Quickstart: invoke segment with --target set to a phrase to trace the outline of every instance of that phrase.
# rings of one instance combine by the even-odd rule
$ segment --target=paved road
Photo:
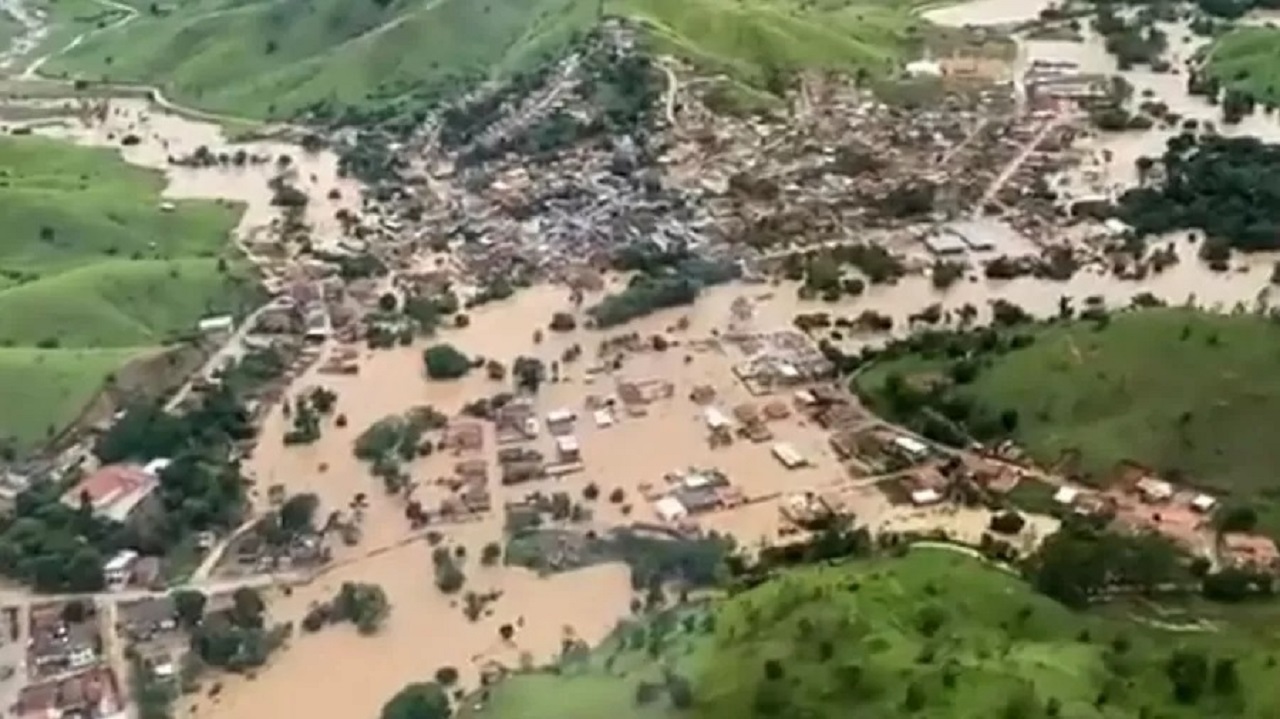
[[[1046,121],[1038,132],[1006,166],[990,185],[976,205],[973,213],[975,217],[981,216],[985,208],[997,195],[1003,187],[1046,139],[1051,132],[1071,119],[1071,115],[1067,113],[1061,113]]]
[[[9,589],[0,591],[0,606],[26,606],[51,602],[62,602],[80,600],[87,600],[103,603],[129,602],[164,597],[177,590],[197,590],[209,595],[230,593],[246,587],[259,589],[279,585],[289,585],[307,581],[310,577],[306,573],[290,571],[267,574],[257,574],[239,578],[199,581],[161,590],[137,589],[91,593],[37,594],[23,589]]]

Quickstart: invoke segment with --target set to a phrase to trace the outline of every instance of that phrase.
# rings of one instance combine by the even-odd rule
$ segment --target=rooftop
[[[119,522],[124,522],[138,505],[159,486],[159,478],[137,464],[115,464],[105,466],[88,475],[61,497],[64,504],[74,507],[79,507],[83,497],[87,497],[95,514]]]

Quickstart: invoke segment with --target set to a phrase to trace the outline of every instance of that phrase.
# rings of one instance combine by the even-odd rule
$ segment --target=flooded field
[[[28,119],[15,125],[28,125],[35,133],[84,145],[118,148],[123,158],[131,164],[163,171],[169,182],[164,197],[224,200],[242,204],[246,209],[236,233],[244,241],[262,233],[280,214],[271,204],[272,195],[267,182],[283,172],[310,198],[305,215],[318,242],[338,237],[341,231],[334,214],[341,209],[358,210],[360,199],[358,183],[338,176],[336,156],[327,151],[307,152],[293,143],[268,141],[231,144],[217,124],[189,119],[160,109],[143,99],[114,99],[101,101],[106,107],[99,112],[98,100],[90,105],[80,100],[39,100],[7,103],[10,108],[26,108],[33,114],[45,109],[57,118],[49,120]],[[231,162],[196,167],[170,163],[170,158],[186,158],[203,146],[215,155],[242,152],[251,159],[241,165]]]

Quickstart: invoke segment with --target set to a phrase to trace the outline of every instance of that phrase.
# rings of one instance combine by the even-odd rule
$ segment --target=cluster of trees
[[[879,246],[858,243],[834,247],[830,250],[811,254],[797,253],[785,256],[781,270],[786,278],[793,281],[802,281],[801,294],[820,297],[825,301],[836,302],[844,295],[858,297],[864,292],[868,281],[873,284],[892,283],[905,274],[905,267],[901,261],[887,250]],[[866,280],[859,277],[845,277],[843,269],[847,265],[857,269]]]
[[[265,614],[266,605],[259,591],[249,588],[239,588],[233,595],[233,607],[227,611],[205,616],[192,632],[191,641],[192,649],[206,665],[238,672],[247,671],[264,665],[272,652],[279,648],[291,633],[288,625],[267,626]]]
[[[302,623],[304,629],[311,632],[318,631],[326,624],[348,621],[354,623],[361,634],[370,635],[376,633],[390,613],[391,606],[383,589],[375,584],[352,582],[344,582],[335,596],[331,601],[313,607],[307,614]]]
[[[604,328],[618,325],[665,308],[692,304],[705,287],[724,283],[735,279],[740,273],[740,267],[735,263],[689,258],[680,261],[673,266],[663,265],[653,271],[635,275],[626,289],[619,293],[609,295],[586,311],[599,327]]]
[[[1161,159],[1165,180],[1157,186],[1148,186],[1129,190],[1119,200],[1118,214],[1139,236],[1193,228],[1203,230],[1207,235],[1225,240],[1234,248],[1245,251],[1270,250],[1280,247],[1280,158],[1280,145],[1266,144],[1254,137],[1229,137],[1183,133],[1170,139]]]
[[[122,417],[98,439],[94,452],[104,464],[129,461],[143,462],[162,457],[173,460],[160,474],[157,513],[135,526],[123,526],[94,516],[91,505],[84,500],[79,507],[67,507],[61,500],[65,487],[53,482],[39,482],[16,498],[15,513],[0,526],[0,573],[28,582],[40,591],[89,592],[103,589],[102,565],[111,554],[123,548],[134,548],[146,554],[162,555],[201,530],[229,530],[243,521],[246,488],[237,463],[228,460],[234,443],[253,437],[253,430],[239,395],[261,382],[276,377],[283,368],[277,355],[254,353],[226,371],[221,387],[206,394],[195,408],[181,414],[169,414],[158,402],[129,406]]]
[[[448,719],[453,714],[447,690],[436,682],[411,683],[403,688],[384,705],[380,714],[380,719]]]
[[[444,148],[457,148],[472,142],[499,120],[508,104],[527,94],[546,80],[553,65],[542,64],[526,71],[516,73],[505,83],[490,92],[482,92],[467,100],[453,104],[440,113],[440,124],[439,139]]]
[[[465,549],[459,545],[452,553],[448,547],[440,546],[433,550],[432,559],[435,585],[442,593],[453,594],[459,591],[465,583],[466,578],[461,568],[461,561],[465,555]]]
[[[1108,3],[1099,3],[1096,8],[1093,24],[1098,33],[1104,37],[1107,51],[1116,58],[1120,70],[1127,70],[1138,64],[1150,65],[1155,69],[1168,69],[1168,63],[1160,58],[1167,46],[1167,37],[1154,23],[1155,18],[1149,13],[1140,13],[1131,21],[1118,14],[1114,6]]]
[[[461,378],[469,372],[472,366],[471,360],[467,356],[452,345],[447,343],[440,343],[427,348],[423,353],[423,358],[427,376],[432,379],[439,380],[447,380]]]
[[[1031,583],[1041,592],[1069,606],[1082,608],[1095,600],[1117,592],[1152,594],[1171,591],[1181,591],[1193,585],[1188,568],[1182,560],[1182,554],[1169,539],[1156,533],[1123,534],[1100,529],[1084,521],[1070,521],[1058,532],[1046,539],[1038,551],[1029,557],[1023,568]]]
[[[426,456],[434,451],[434,445],[427,433],[444,428],[448,421],[448,417],[430,405],[414,407],[401,415],[392,415],[379,420],[367,428],[356,438],[353,449],[356,458],[373,463],[372,472],[382,480],[389,494],[399,492],[407,485],[409,477],[401,468],[400,463],[412,461],[421,456]]]

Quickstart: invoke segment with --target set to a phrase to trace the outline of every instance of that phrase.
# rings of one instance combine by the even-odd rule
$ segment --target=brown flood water
[[[740,295],[755,300],[750,329],[765,331],[788,327],[797,312],[825,311],[849,317],[869,308],[894,316],[896,332],[906,331],[906,316],[938,301],[951,310],[970,302],[985,312],[990,300],[1001,296],[1041,315],[1056,312],[1059,297],[1101,295],[1112,306],[1124,306],[1133,295],[1146,290],[1168,301],[1226,308],[1268,297],[1268,261],[1241,262],[1242,271],[1215,275],[1194,260],[1194,246],[1182,242],[1183,263],[1138,284],[1087,271],[1062,284],[1026,278],[1009,282],[964,281],[946,292],[936,292],[925,277],[914,276],[834,305],[798,302],[793,285],[731,286],[709,291],[694,307],[660,313],[609,333],[578,331],[532,344],[533,330],[545,327],[553,311],[570,309],[566,290],[536,287],[509,301],[475,310],[470,328],[445,331],[441,337],[467,353],[511,362],[518,354],[533,354],[550,363],[574,342],[583,345],[583,359],[565,368],[565,382],[545,384],[538,401],[540,413],[559,408],[575,409],[585,471],[524,487],[497,487],[492,435],[486,436],[485,455],[456,456],[442,452],[408,466],[428,507],[448,495],[432,480],[451,474],[454,461],[479,456],[489,458],[495,510],[489,518],[445,529],[449,544],[467,546],[467,590],[502,590],[491,616],[472,624],[432,585],[430,549],[423,541],[410,541],[401,498],[385,496],[380,484],[352,454],[353,439],[373,421],[427,403],[452,415],[464,402],[508,388],[477,372],[458,382],[429,382],[422,373],[422,344],[373,353],[361,350],[361,371],[357,376],[304,375],[293,390],[321,384],[339,393],[338,410],[350,420],[344,430],[327,423],[321,440],[309,447],[284,448],[281,439],[288,425],[278,406],[272,410],[249,468],[263,498],[267,485],[282,484],[291,492],[314,492],[322,499],[322,513],[344,509],[358,492],[370,496],[359,547],[337,549],[338,568],[271,604],[276,619],[299,621],[311,603],[329,599],[343,580],[382,584],[393,605],[391,618],[377,637],[360,637],[349,627],[330,627],[315,635],[300,635],[256,679],[228,678],[218,699],[183,700],[186,712],[223,719],[263,719],[293,712],[322,716],[372,717],[392,694],[407,682],[429,679],[441,665],[459,668],[464,686],[475,687],[479,663],[491,658],[516,667],[523,651],[539,662],[554,656],[568,627],[580,638],[596,642],[629,612],[631,593],[625,567],[605,566],[543,579],[513,567],[482,568],[476,560],[484,543],[501,540],[501,505],[532,490],[569,492],[576,499],[589,481],[608,491],[621,486],[633,507],[630,517],[603,500],[592,505],[600,525],[653,517],[639,494],[642,482],[660,486],[663,473],[691,466],[719,468],[749,497],[764,497],[828,485],[843,475],[821,432],[795,418],[769,424],[777,440],[788,442],[809,459],[810,467],[786,472],[769,455],[769,443],[711,449],[698,407],[687,399],[696,384],[714,387],[722,411],[752,399],[730,374],[734,351],[696,351],[689,346],[631,356],[619,375],[628,379],[666,378],[674,384],[673,398],[650,405],[646,418],[620,417],[614,427],[598,428],[583,405],[588,394],[611,395],[614,378],[602,374],[590,384],[585,372],[602,337],[625,332],[661,333],[686,316],[690,327],[673,338],[704,339],[731,324],[730,304]],[[86,128],[76,123],[39,130],[87,144],[118,146],[119,136],[133,131],[144,141],[123,151],[126,161],[166,170],[169,196],[221,198],[245,202],[248,209],[239,231],[243,238],[275,217],[267,187],[274,166],[187,169],[167,167],[166,156],[226,146],[216,127],[155,111],[142,102],[115,101],[105,127]],[[249,152],[293,157],[299,184],[311,194],[310,218],[321,236],[337,237],[333,211],[358,203],[357,186],[337,178],[334,156],[277,143],[256,143]],[[982,532],[987,517],[962,511],[900,511],[874,491],[857,491],[849,496],[853,511],[871,526],[896,529],[944,525],[964,535]],[[731,532],[744,544],[776,538],[777,506],[765,501],[702,518],[704,527]],[[513,647],[500,644],[496,627],[524,618]],[[1011,0],[983,0],[947,10],[1009,8]],[[555,450],[545,435],[535,445],[548,456]],[[334,186],[342,191],[337,202],[325,197]],[[854,338],[845,342],[853,346],[880,338]],[[1125,158],[1120,145],[1109,146],[1118,158]]]

